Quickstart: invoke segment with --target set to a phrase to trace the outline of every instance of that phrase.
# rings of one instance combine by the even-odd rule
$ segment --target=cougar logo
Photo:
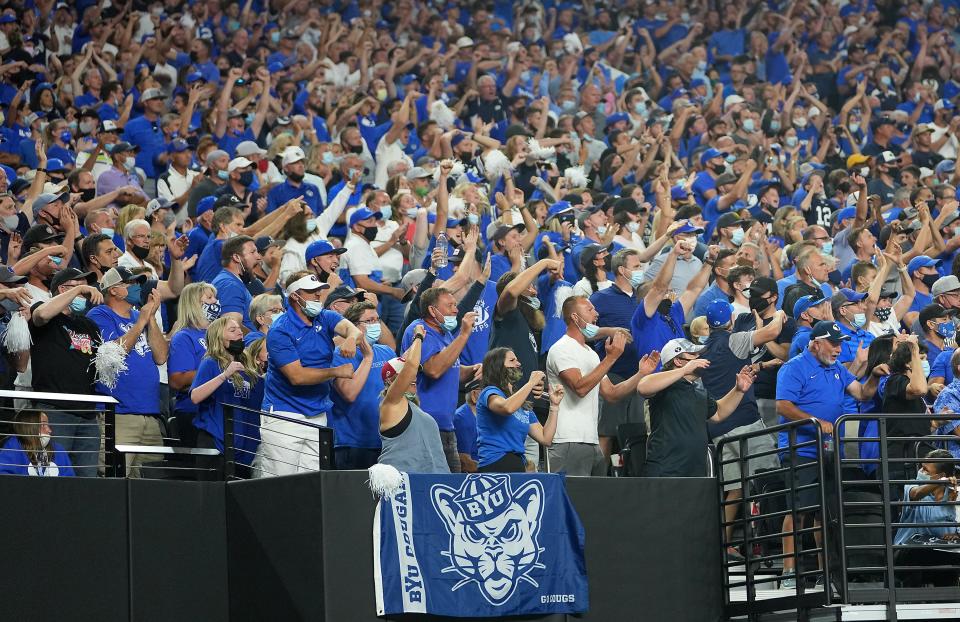
[[[463,579],[453,587],[454,591],[470,583],[476,583],[481,595],[492,605],[499,606],[507,602],[514,593],[520,581],[525,581],[536,587],[540,585],[528,575],[532,570],[546,568],[537,561],[544,549],[539,547],[538,538],[544,504],[544,491],[541,482],[532,479],[512,492],[509,477],[504,475],[469,474],[458,490],[438,483],[433,486],[430,495],[434,508],[443,520],[450,537],[449,550],[442,552],[452,563],[442,571],[458,573]]]

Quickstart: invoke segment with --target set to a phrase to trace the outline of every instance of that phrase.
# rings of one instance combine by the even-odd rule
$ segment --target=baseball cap
[[[214,195],[210,195],[203,198],[197,203],[196,211],[196,215],[199,216],[208,211],[214,209],[216,201],[216,197]]]
[[[68,281],[77,280],[85,280],[87,284],[91,284],[95,282],[96,278],[93,272],[83,272],[76,268],[68,267],[58,272],[52,277],[50,285],[50,291],[56,296],[59,286]]]
[[[732,94],[727,96],[724,100],[724,110],[726,110],[731,106],[738,104],[745,103],[746,100],[743,97],[736,94]]]
[[[330,285],[319,280],[316,275],[311,274],[303,277],[295,281],[288,286],[285,291],[288,296],[300,290],[311,291],[330,287]]]
[[[125,141],[121,141],[114,144],[110,150],[111,155],[116,154],[133,151],[139,151],[139,147],[135,145]]]
[[[346,285],[340,285],[329,293],[326,300],[325,305],[326,308],[330,308],[332,304],[338,301],[347,300],[361,301],[363,299],[365,292]]]
[[[230,107],[227,112],[227,119],[237,118],[241,118],[245,116],[238,108]]]
[[[941,261],[939,260],[935,260],[928,256],[921,255],[912,259],[908,264],[907,268],[909,276],[913,276],[914,272],[925,267],[936,267],[940,265]]]
[[[412,180],[432,177],[432,174],[424,168],[418,166],[410,169],[406,174],[406,180]]]
[[[707,148],[700,156],[700,161],[701,165],[705,165],[709,160],[720,157],[724,157],[728,154],[724,153],[715,148]],[[729,100],[732,96],[726,98]]]
[[[713,328],[717,328],[727,325],[730,321],[733,311],[733,306],[725,299],[720,298],[711,302],[707,306],[706,313],[706,317],[708,325]]]
[[[846,299],[847,303],[855,303],[861,301],[867,297],[867,292],[859,293],[852,289],[848,288],[841,288],[838,293],[842,294]]]
[[[169,147],[169,151],[175,153],[180,153],[191,149],[189,144],[186,140],[179,138],[172,140]]]
[[[302,148],[295,146],[290,146],[284,150],[282,158],[282,167],[305,159],[305,154]]]
[[[835,220],[837,224],[842,224],[845,220],[856,217],[856,207],[846,207],[836,213]]]
[[[238,169],[246,168],[254,165],[254,163],[245,157],[239,156],[230,161],[228,165],[228,172],[232,172]]]
[[[795,319],[800,317],[802,313],[828,300],[821,294],[819,295],[806,295],[801,297],[794,303],[793,310],[793,316]]]
[[[118,131],[118,127],[115,121],[111,120],[103,120],[101,123],[101,132],[115,133]]]
[[[213,208],[228,207],[236,207],[242,205],[241,199],[232,194],[223,194],[216,198]]]
[[[698,234],[703,232],[703,228],[696,227],[691,224],[687,222],[672,233],[671,236],[675,237],[679,235],[690,233]]]
[[[849,155],[846,161],[846,168],[851,169],[855,168],[863,164],[869,163],[871,157],[861,154]]]
[[[504,225],[499,225],[490,237],[490,241],[491,243],[504,238],[511,230],[515,230],[520,231],[524,229],[524,224],[517,224],[512,226]]]
[[[461,48],[461,49],[474,46],[474,42],[473,39],[467,36],[463,36],[458,38],[455,43],[456,47]]]
[[[99,282],[99,290],[105,291],[114,286],[124,283],[135,282],[144,283],[147,279],[146,274],[135,275],[126,268],[118,266],[107,271],[101,278]]]
[[[185,78],[185,83],[190,84],[200,81],[204,81],[204,77],[202,73],[198,71],[190,72]]]
[[[952,110],[956,108],[956,107],[950,100],[946,99],[939,99],[934,105],[934,110],[937,111],[945,109],[948,110]]]
[[[548,208],[547,219],[551,218],[572,212],[574,208],[568,201],[557,201]]]
[[[28,280],[28,276],[21,276],[16,274],[11,266],[7,266],[0,264],[0,283],[7,284],[18,284],[26,282]]]
[[[944,160],[936,165],[935,170],[935,174],[949,173],[953,173],[956,169],[956,165],[954,160]]]
[[[65,170],[64,162],[58,158],[49,158],[46,167],[48,172],[59,172]]]
[[[272,237],[264,235],[265,236],[260,236],[255,239],[255,245],[259,253],[263,255],[270,246],[276,242]],[[283,243],[281,240],[281,247]]]
[[[776,280],[769,277],[761,276],[755,278],[748,288],[744,289],[744,294],[749,298],[761,297],[765,294],[770,293],[778,293],[778,286]]]
[[[717,228],[733,227],[742,224],[743,221],[736,212],[728,212],[721,215],[717,222]]]
[[[371,218],[382,219],[382,212],[378,211],[375,212],[366,207],[362,207],[355,210],[350,216],[348,225],[351,227],[358,222]]]
[[[733,184],[737,182],[739,178],[733,173],[723,173],[716,178],[715,183],[717,187],[724,185]]]
[[[45,193],[38,196],[33,203],[33,212],[35,216],[41,212],[47,205],[56,201],[68,201],[70,197],[69,191],[61,194]]]
[[[880,154],[880,158],[883,163],[891,163],[896,162],[898,158],[893,152],[889,151],[884,151]]]
[[[385,383],[390,381],[398,375],[403,368],[406,360],[402,357],[395,357],[384,363],[381,369],[381,378]]]
[[[149,88],[144,90],[140,98],[140,101],[143,102],[153,99],[163,99],[163,94],[161,90],[157,88]]]
[[[23,237],[23,247],[29,249],[36,244],[46,242],[58,241],[63,239],[64,234],[58,232],[49,225],[41,224],[36,224],[29,228]]]
[[[931,295],[935,297],[945,293],[960,290],[960,279],[954,275],[947,275],[937,280],[933,285],[931,289]]]
[[[148,202],[145,212],[147,218],[160,209],[176,209],[179,205],[163,197],[158,197]]]
[[[847,341],[851,338],[842,332],[838,324],[832,321],[818,321],[813,328],[810,337],[811,341],[824,339],[836,343]]]
[[[251,155],[264,155],[268,152],[260,147],[256,142],[249,140],[241,142],[237,146],[235,152],[238,156],[242,156],[247,157]]]
[[[684,187],[680,186],[673,186],[671,189],[671,200],[679,202],[687,201],[689,194]]]
[[[661,358],[661,364],[665,365],[681,354],[686,353],[697,353],[703,350],[704,346],[697,345],[689,340],[682,338],[669,340],[663,347],[660,352]]]
[[[328,240],[318,240],[308,245],[308,246],[305,252],[305,261],[309,262],[313,259],[320,256],[330,254],[335,254],[340,255],[346,253],[348,249],[341,247],[334,247]]]

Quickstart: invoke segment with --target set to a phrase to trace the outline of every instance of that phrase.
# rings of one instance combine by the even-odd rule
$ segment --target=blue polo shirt
[[[639,304],[634,296],[626,293],[615,284],[591,295],[590,300],[599,314],[597,325],[601,327],[618,327],[625,328],[629,326]],[[611,368],[610,372],[626,378],[633,376],[637,372],[639,361],[636,350],[627,347]],[[602,340],[592,344],[601,359],[606,356]]]
[[[477,449],[479,456],[478,466],[483,467],[498,461],[508,453],[524,455],[525,451],[524,444],[531,423],[537,420],[532,412],[521,408],[508,416],[499,415],[489,409],[488,402],[491,396],[507,397],[503,391],[495,386],[487,386],[481,392],[478,398],[476,419],[477,425]]]
[[[310,324],[305,324],[298,314],[291,312],[284,313],[271,327],[267,335],[268,369],[265,381],[263,409],[298,413],[311,417],[331,412],[330,381],[314,385],[292,385],[280,368],[299,360],[302,367],[318,369],[331,367],[334,349],[333,339],[336,325],[344,319],[339,313],[324,309]]]
[[[454,415],[454,422],[458,453],[468,454],[475,461],[479,461],[479,455],[477,449],[477,418],[470,406],[465,403],[458,408]]]
[[[798,325],[790,346],[788,357],[791,359],[806,350],[810,340],[810,336],[812,332],[812,327]]]
[[[908,312],[920,312],[925,307],[933,303],[933,299],[931,295],[916,291],[914,297],[913,301],[908,311]]]
[[[846,363],[855,360],[857,350],[861,342],[863,348],[868,348],[870,343],[875,339],[874,335],[862,329],[853,329],[838,321],[837,324],[842,332],[851,338],[847,341],[842,342],[840,354],[838,358],[838,363]]]
[[[160,414],[159,391],[159,370],[152,353],[147,337],[147,329],[144,329],[125,359],[127,370],[119,374],[116,386],[112,391],[101,383],[97,383],[97,391],[117,399],[116,413],[148,415],[156,415]],[[129,317],[122,317],[106,305],[99,305],[89,311],[86,316],[98,326],[103,341],[113,341],[127,333],[137,321],[140,312],[131,309]]]
[[[220,149],[227,152],[231,158],[235,157],[235,152],[237,147],[241,142],[248,141],[256,141],[256,138],[250,129],[246,128],[242,132],[237,133],[227,130],[222,137],[217,138],[217,144]]]
[[[212,282],[216,277],[222,268],[221,259],[221,254],[224,241],[217,238],[211,235],[208,239],[207,243],[200,255],[194,267],[195,281]]]
[[[251,409],[260,410],[263,398],[264,384],[259,378],[251,379],[241,371],[242,382],[235,384],[232,375],[224,382],[205,400],[197,406],[198,410],[193,422],[197,429],[206,431],[213,437],[217,448],[222,452],[224,448],[224,424],[222,404],[226,403]],[[259,415],[243,410],[234,410],[234,445],[236,452],[235,458],[239,464],[251,465],[260,440]],[[204,357],[200,363],[191,390],[208,382],[223,372],[219,363],[212,358]]]
[[[729,301],[730,297],[720,289],[718,285],[715,283],[700,293],[694,306],[693,313],[693,317],[705,316],[707,306],[712,302],[716,300],[725,300]]]
[[[381,375],[383,364],[396,356],[393,350],[381,344],[372,344],[373,358],[371,369],[361,390],[354,401],[349,402],[334,389],[331,395],[333,406],[329,423],[335,432],[335,447],[378,449],[382,446],[379,431],[380,404],[384,385]],[[359,350],[354,358],[345,357],[337,351],[333,358],[333,367],[348,363],[356,370],[362,362],[363,357]]]
[[[443,373],[438,379],[434,380],[421,371],[417,376],[417,391],[421,408],[436,419],[440,431],[454,431],[453,414],[456,408],[459,386],[460,364],[459,360],[455,360],[452,366]],[[455,338],[455,334],[445,331],[440,332],[425,323],[421,318],[409,325],[403,335],[401,351],[406,351],[411,344],[416,326],[423,325],[425,330],[421,353],[421,365],[426,364],[428,360],[450,345]]]
[[[491,277],[485,284],[484,289],[472,310],[478,315],[473,330],[460,356],[460,362],[464,365],[474,365],[482,362],[483,358],[490,347],[490,338],[494,315],[498,298],[496,290],[496,281]],[[518,304],[524,304],[521,300]]]
[[[168,373],[176,373],[196,371],[206,352],[206,331],[198,328],[187,327],[180,330],[172,337],[169,350]],[[175,410],[179,413],[196,413],[198,409],[196,404],[191,401],[188,389],[184,391],[177,392],[176,397]]]
[[[808,350],[786,362],[777,374],[776,400],[789,400],[800,410],[817,418],[832,423],[843,414],[843,407],[846,388],[857,379],[838,361],[829,366],[823,366]],[[813,440],[812,427],[802,426],[797,429],[797,443]],[[812,458],[816,457],[817,448],[813,445],[797,448],[798,455]],[[783,448],[790,446],[786,431],[778,433],[778,447]],[[778,422],[785,423],[789,421],[781,416]]]
[[[669,319],[655,310],[652,317],[648,317],[642,301],[638,306],[631,320],[631,330],[636,354],[639,359],[655,350],[659,352],[668,341],[675,338],[686,338],[683,331],[684,317],[684,310],[679,300],[674,302],[671,308]],[[658,370],[662,366],[658,364]]]
[[[955,351],[955,348],[945,348],[936,356],[931,366],[931,370],[930,377],[943,377],[945,385],[951,383],[954,379],[950,361]],[[931,358],[928,353],[928,360]]]
[[[248,315],[249,307],[252,300],[252,296],[243,282],[239,277],[223,268],[211,283],[217,289],[217,297],[220,303],[222,313],[229,313],[233,312],[240,313],[243,318],[243,323],[252,329]]]
[[[132,143],[140,148],[136,155],[136,165],[144,171],[148,178],[155,178],[158,173],[154,165],[155,157],[166,150],[166,146],[163,134],[160,128],[160,120],[151,121],[144,116],[140,116],[128,122],[124,129],[122,140]]]
[[[198,254],[198,261],[211,236],[211,232],[199,225],[192,228],[188,234],[188,246],[184,256],[188,258]],[[196,281],[196,275],[197,267],[195,263],[188,271],[191,280]]]
[[[301,182],[298,186],[294,186],[289,179],[276,186],[269,191],[267,195],[267,202],[266,213],[270,213],[284,204],[288,201],[294,198],[300,197],[308,204],[315,215],[319,215],[323,208],[321,197],[319,190],[316,185],[306,182]],[[330,194],[331,198],[336,194]]]

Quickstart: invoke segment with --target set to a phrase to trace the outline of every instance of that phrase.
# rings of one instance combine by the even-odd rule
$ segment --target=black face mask
[[[845,194],[849,193],[851,189],[851,185],[849,181],[841,181],[837,186],[837,190]]]
[[[349,152],[356,154],[362,154],[363,152],[363,148],[362,143],[361,145],[353,146],[349,146]]]
[[[148,257],[149,253],[149,247],[145,248],[134,245],[130,245],[130,250],[133,255],[139,260],[144,261]]]
[[[757,296],[749,298],[749,306],[751,310],[761,313],[765,311],[772,303],[772,301]]]
[[[673,301],[669,298],[663,298],[658,305],[657,312],[665,316],[669,316],[673,303]]]
[[[319,269],[317,273],[317,277],[321,282],[326,283],[330,275],[331,274],[322,269]]]
[[[921,282],[929,288],[932,288],[933,284],[940,278],[939,274],[929,274],[922,277]]]
[[[243,352],[244,348],[243,339],[237,339],[229,341],[226,348],[228,352],[237,360]]]
[[[253,182],[254,176],[252,171],[246,171],[241,173],[239,178],[239,182],[242,186],[246,187],[250,186]]]
[[[366,240],[370,242],[374,241],[377,235],[378,230],[377,226],[365,227],[363,231],[363,236]]]
[[[890,306],[885,308],[876,308],[874,312],[875,316],[882,322],[886,322],[890,317],[892,308]]]
[[[304,178],[303,174],[299,173],[287,172],[287,178],[297,183],[301,183]],[[252,171],[251,176],[252,178]]]
[[[80,191],[80,198],[82,202],[86,202],[90,201],[94,199],[96,195],[96,191],[95,187],[90,189],[85,189]]]
[[[723,174],[726,170],[726,166],[722,164],[718,164],[720,165],[715,165],[711,167],[711,169],[715,174],[719,175]]]

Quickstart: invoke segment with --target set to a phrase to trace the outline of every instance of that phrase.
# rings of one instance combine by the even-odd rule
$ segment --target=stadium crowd
[[[550,470],[575,475],[607,475],[625,424],[641,424],[649,435],[644,475],[703,476],[710,440],[812,417],[829,436],[837,416],[854,412],[917,413],[896,428],[904,436],[943,433],[945,449],[960,458],[957,423],[935,420],[960,406],[960,355],[955,355],[960,289],[960,209],[956,161],[960,144],[960,3],[829,0],[564,2],[161,0],[118,2],[6,2],[0,12],[0,302],[5,326],[3,387],[41,392],[109,395],[116,399],[118,443],[224,449],[223,403],[274,413],[276,418],[237,410],[236,459],[251,477],[318,469],[319,436],[301,421],[333,427],[337,468],[366,468],[379,461],[413,472]],[[95,413],[81,403],[15,401],[19,413],[0,452],[0,473],[97,476],[100,439]],[[102,377],[104,343],[117,345],[124,367],[114,383]],[[760,434],[750,451],[784,446],[787,438]],[[770,453],[749,468],[767,468],[779,458]],[[131,477],[149,456],[129,459]],[[31,340],[11,338],[24,322]],[[804,450],[783,460],[812,460]]]

